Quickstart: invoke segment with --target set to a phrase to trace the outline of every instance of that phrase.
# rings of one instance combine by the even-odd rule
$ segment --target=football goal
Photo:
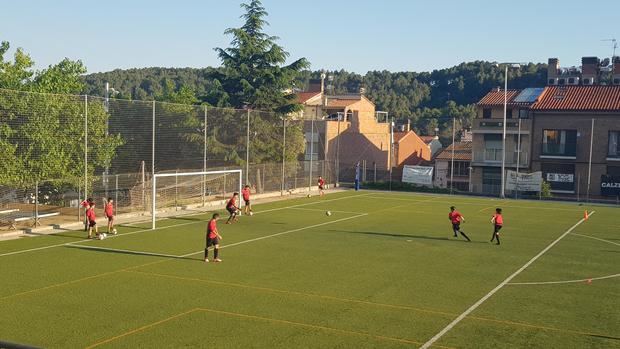
[[[222,170],[220,171],[178,172],[168,173],[158,173],[153,176],[152,187],[152,203],[151,207],[152,223],[152,229],[156,229],[156,221],[158,216],[162,216],[165,212],[183,210],[189,207],[196,207],[205,206],[206,202],[213,201],[224,200],[231,196],[233,192],[241,192],[242,186],[242,170]]]

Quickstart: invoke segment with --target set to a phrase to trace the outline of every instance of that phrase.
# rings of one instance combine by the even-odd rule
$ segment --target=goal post
[[[216,171],[177,172],[169,173],[155,173],[152,180],[152,196],[151,203],[152,229],[156,229],[157,209],[158,203],[164,207],[172,205],[177,209],[179,205],[190,204],[205,204],[205,197],[209,196],[219,199],[225,199],[227,194],[231,191],[241,192],[243,184],[243,177],[242,170],[220,170]]]

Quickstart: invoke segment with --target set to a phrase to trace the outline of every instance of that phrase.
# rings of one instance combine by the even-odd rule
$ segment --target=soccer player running
[[[107,232],[112,234],[116,234],[116,232],[114,228],[114,206],[113,199],[109,196],[105,205],[104,212],[108,221],[107,227],[108,231]]]
[[[251,191],[249,185],[245,185],[245,186],[242,190],[242,196],[245,204],[244,209],[244,214],[246,215],[250,215],[252,211],[251,207],[250,198]]]
[[[321,196],[325,195],[324,194],[324,190],[325,182],[321,175],[318,177],[318,181],[317,183],[320,195]]]
[[[494,230],[492,238],[489,242],[493,242],[496,238],[497,242],[496,245],[500,245],[499,231],[502,229],[503,224],[502,209],[500,208],[496,208],[496,212],[493,216],[491,220],[491,222],[494,226]]]
[[[457,237],[458,237],[457,233],[460,233],[468,242],[471,241],[469,237],[461,230],[460,229],[460,223],[465,221],[465,219],[460,212],[456,210],[455,206],[451,206],[450,211],[448,217],[452,224],[455,239]]]
[[[96,224],[95,203],[90,201],[90,205],[86,213],[87,218],[88,222],[88,238],[90,239],[93,237],[92,233],[94,229],[96,236],[99,236],[98,229]]]
[[[206,243],[206,247],[204,251],[204,262],[209,262],[208,255],[208,251],[211,246],[213,246],[214,252],[214,257],[213,262],[221,262],[222,260],[218,258],[219,254],[219,243],[222,238],[218,231],[217,226],[217,220],[219,220],[220,216],[218,213],[214,213],[211,220],[208,223],[207,230]]]
[[[237,216],[238,212],[240,212],[237,202],[239,197],[239,193],[235,192],[231,198],[227,203],[226,208],[230,215],[226,223],[226,224],[230,224],[233,222],[237,221]]]

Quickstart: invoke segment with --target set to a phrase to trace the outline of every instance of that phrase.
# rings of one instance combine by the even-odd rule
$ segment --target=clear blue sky
[[[611,57],[611,43],[600,40],[613,37],[620,39],[620,1],[534,0],[491,1],[457,0],[322,0],[306,1],[284,0],[263,0],[269,14],[267,32],[280,37],[280,42],[290,53],[292,59],[306,57],[312,63],[312,69],[343,69],[363,73],[369,70],[426,71],[448,67],[471,60],[545,62],[550,57],[558,57],[562,66],[580,65],[580,57],[594,55],[601,57]],[[15,47],[23,47],[37,63],[37,68],[43,68],[66,57],[82,60],[90,72],[108,71],[117,68],[162,66],[167,67],[202,67],[220,65],[213,48],[227,46],[231,39],[223,34],[225,28],[241,25],[239,0],[166,1],[126,0],[85,1],[62,0],[3,0],[0,6],[0,40],[8,40]]]

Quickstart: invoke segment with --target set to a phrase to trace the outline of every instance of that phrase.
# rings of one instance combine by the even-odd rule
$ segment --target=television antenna
[[[608,39],[604,39],[600,41],[602,41],[611,42],[612,44],[613,51],[611,59],[612,67],[612,76],[615,72],[614,71],[615,64],[616,50],[618,47],[618,43],[616,39],[617,38],[612,38]]]

